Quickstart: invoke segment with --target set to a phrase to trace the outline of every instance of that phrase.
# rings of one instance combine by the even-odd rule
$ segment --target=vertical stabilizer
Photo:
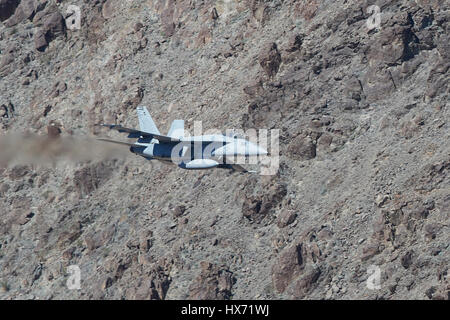
[[[160,135],[160,133],[155,124],[146,107],[144,106],[140,106],[135,110],[137,110],[138,118],[139,119],[140,131],[142,131],[148,133],[156,134]]]
[[[167,136],[178,139],[182,139],[184,136],[184,120],[174,120],[171,125],[170,129]]]

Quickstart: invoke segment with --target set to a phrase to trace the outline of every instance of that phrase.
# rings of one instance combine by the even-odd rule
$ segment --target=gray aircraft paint
[[[126,128],[119,125],[112,125],[104,124],[104,126],[123,132],[128,133],[128,138],[137,138],[136,143],[129,143],[105,139],[99,139],[99,140],[131,146],[130,151],[145,158],[150,160],[154,159],[164,161],[170,161],[176,164],[182,169],[193,170],[201,169],[224,168],[247,172],[244,168],[227,160],[236,156],[252,156],[267,155],[267,151],[254,143],[241,138],[234,137],[230,137],[223,135],[207,135],[188,137],[184,137],[184,120],[174,120],[167,136],[161,135],[149,113],[146,107],[141,106],[137,108],[140,130]]]

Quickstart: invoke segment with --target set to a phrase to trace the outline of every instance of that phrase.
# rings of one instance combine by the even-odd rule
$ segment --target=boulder
[[[189,295],[188,299],[199,300],[225,300],[230,299],[232,295],[231,290],[235,280],[232,273],[226,269],[222,268],[205,261],[201,262],[201,271],[199,275],[191,284],[189,288],[190,295]]]
[[[276,43],[270,43],[264,47],[259,56],[259,62],[261,66],[266,73],[270,78],[274,77],[277,73],[279,69],[279,67],[281,63],[281,56],[278,50]]]
[[[279,228],[283,228],[293,223],[295,220],[297,216],[297,214],[296,213],[291,211],[292,210],[283,210],[280,214],[277,220],[277,225]]]
[[[11,27],[20,23],[28,19],[32,20],[34,16],[38,11],[42,10],[45,6],[47,1],[40,3],[36,0],[21,0],[19,5],[15,11],[14,15],[4,23],[7,27]]]
[[[16,10],[20,3],[20,0],[0,0],[0,21],[4,22],[12,16]]]
[[[42,52],[46,49],[50,42],[60,36],[65,34],[66,28],[64,19],[60,12],[56,9],[49,9],[46,14],[38,18],[36,16],[33,21],[36,25],[40,26],[40,28],[35,35],[34,41],[35,43],[35,49]]]
[[[316,145],[311,138],[303,135],[299,135],[294,139],[291,142],[288,147],[288,151],[291,157],[296,160],[308,160],[312,159],[316,157]]]
[[[272,279],[273,285],[276,291],[280,293],[284,292],[288,286],[296,276],[296,275],[300,274],[304,267],[304,262],[302,250],[302,243],[298,243],[290,246],[282,251],[279,257],[275,263],[272,268]]]

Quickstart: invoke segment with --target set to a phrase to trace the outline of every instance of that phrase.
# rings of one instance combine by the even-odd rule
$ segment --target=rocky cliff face
[[[448,299],[450,176],[449,112],[449,2],[442,0],[393,1],[255,0],[232,1],[138,0],[134,1],[104,0],[0,0],[0,133],[24,132],[57,138],[107,135],[95,125],[102,122],[138,127],[134,107],[146,104],[163,133],[174,119],[186,119],[187,130],[192,130],[194,121],[202,121],[203,129],[280,129],[280,168],[274,176],[244,175],[219,170],[190,172],[159,163],[150,163],[133,155],[72,163],[25,164],[5,163],[0,165],[0,299],[76,299],[324,299]],[[70,266],[78,266],[81,273],[81,289],[67,289]],[[373,28],[367,27],[373,16],[366,9],[373,4],[380,8],[380,26]],[[76,28],[77,13],[69,5],[80,8],[80,28]]]

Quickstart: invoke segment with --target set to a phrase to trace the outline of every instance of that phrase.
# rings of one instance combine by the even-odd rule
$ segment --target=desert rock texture
[[[36,147],[22,164],[23,153],[14,156],[11,146],[0,149],[0,299],[449,299],[450,234],[449,229],[450,197],[449,76],[450,58],[449,1],[442,0],[132,0],[0,0],[0,136],[23,134],[26,138],[13,140],[16,147],[26,139],[88,139],[107,136],[119,140],[127,137],[100,128],[97,123],[116,123],[133,128],[139,127],[135,107],[146,105],[162,133],[166,134],[173,119],[186,119],[186,129],[192,132],[195,121],[202,121],[203,129],[279,129],[280,162],[276,175],[240,174],[224,170],[188,171],[158,162],[149,162],[117,146],[103,152],[91,140],[70,145],[87,156],[70,161],[51,161],[60,150],[48,150],[45,143],[31,143]],[[35,162],[35,153],[40,151],[53,152],[46,161]],[[80,274],[80,288],[71,286],[76,275]]]

